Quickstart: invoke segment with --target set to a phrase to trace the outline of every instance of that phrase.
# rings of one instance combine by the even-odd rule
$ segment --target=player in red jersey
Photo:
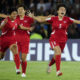
[[[49,40],[51,48],[55,51],[53,52],[55,52],[53,57],[49,64],[48,71],[49,72],[51,72],[51,66],[54,64],[56,64],[56,72],[57,70],[56,74],[57,76],[61,76],[62,74],[62,72],[60,70],[61,58],[61,54],[64,48],[67,41],[67,30],[70,24],[75,23],[80,24],[80,21],[73,19],[69,17],[65,16],[67,9],[65,5],[64,4],[60,4],[59,6],[58,4],[57,10],[58,16],[53,17],[49,18],[34,16],[33,14],[29,13],[29,16],[38,21],[39,22],[47,22],[51,24],[52,24],[52,32]]]
[[[22,59],[21,57],[22,61],[21,63],[22,67],[22,77],[26,77],[26,72],[27,64],[27,60],[26,60],[28,52],[29,52],[29,48],[30,38],[30,30],[34,29],[32,28],[30,28],[32,23],[35,21],[32,19],[32,18],[25,15],[25,9],[23,5],[19,5],[21,6],[18,6],[18,15],[20,16],[17,16],[18,24],[22,26],[21,28],[20,26],[21,29],[17,29],[17,40],[18,44],[19,52],[21,51],[22,55]],[[24,30],[21,30],[22,28]],[[27,31],[26,32],[26,30],[27,30]]]
[[[17,16],[17,11],[14,9],[13,9],[9,12],[11,13],[10,17],[8,17],[2,21],[1,25],[0,26],[1,31],[2,29],[2,34],[0,38],[0,58],[1,60],[4,56],[5,52],[9,47],[12,52],[14,56],[14,61],[16,65],[17,71],[17,73],[20,73],[19,66],[20,68],[20,61],[18,53],[18,50],[16,36],[16,30],[18,27],[16,16]]]

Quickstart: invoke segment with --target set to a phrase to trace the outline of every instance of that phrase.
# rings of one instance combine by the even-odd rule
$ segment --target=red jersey
[[[13,22],[9,17],[7,17],[8,21],[4,27],[3,27],[2,31],[2,35],[6,35],[11,36],[16,34],[15,31],[18,27],[17,20],[16,18]],[[4,19],[1,24],[1,26],[4,22]]]
[[[23,20],[22,18],[21,20],[19,16],[17,16],[18,24],[24,26],[24,27],[28,27],[29,28],[34,21],[33,19],[27,16],[24,16]],[[21,37],[25,36],[24,40],[26,37],[28,42],[30,40],[29,36],[30,32],[28,31],[23,30],[19,29],[17,29],[17,34],[20,40],[21,40]]]
[[[30,32],[25,30],[17,29],[17,38],[19,53],[21,51],[23,53],[28,53],[29,49],[30,35],[29,37]],[[25,17],[22,19],[18,16],[17,15],[18,24],[24,26],[24,27],[28,27],[29,28],[34,21],[33,19],[27,16],[23,16]]]
[[[56,17],[53,17],[46,19],[51,25],[52,23],[52,31],[50,39],[53,39],[59,42],[66,42],[67,40],[67,30],[70,24],[72,24],[74,19],[64,16],[62,20],[59,20],[58,16],[54,16]]]
[[[25,17],[21,19],[18,15],[17,18],[19,21],[19,25],[23,25],[25,27],[30,27],[33,22],[34,22],[33,18],[27,16],[23,16]]]
[[[0,42],[1,40],[0,45],[0,51],[5,52],[12,44],[16,44],[17,43],[16,36],[16,30],[18,26],[17,21],[17,20],[16,18],[13,22],[8,16],[7,20],[8,18],[8,21],[5,26],[4,26],[2,30],[2,34],[0,38]],[[1,25],[4,24],[4,19],[1,24]],[[4,44],[5,44],[5,45],[4,46]]]

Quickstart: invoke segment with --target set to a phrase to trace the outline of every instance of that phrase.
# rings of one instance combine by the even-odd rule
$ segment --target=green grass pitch
[[[52,66],[52,72],[49,74],[46,73],[48,62],[39,62],[35,61],[31,62],[33,61],[29,62],[31,61],[28,62],[27,73],[26,72],[27,77],[26,78],[22,78],[21,75],[20,73],[20,75],[16,75],[14,62],[12,61],[0,61],[0,80],[80,80],[80,62],[62,62],[61,67],[62,73],[63,71],[63,76],[59,77],[56,77],[55,65]]]

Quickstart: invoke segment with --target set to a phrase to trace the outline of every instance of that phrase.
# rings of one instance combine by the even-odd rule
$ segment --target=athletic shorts
[[[62,52],[63,52],[66,42],[59,42],[55,40],[49,40],[50,45],[53,50],[55,48],[53,47],[59,46],[60,47]]]
[[[29,52],[29,47],[30,39],[29,35],[23,36],[25,35],[21,36],[23,35],[17,35],[17,41],[19,54],[21,51],[22,55],[23,53],[28,54]]]
[[[24,52],[24,54],[28,54],[29,52],[29,43],[31,42],[28,41],[26,42],[24,42],[18,43],[18,48],[19,54],[21,51],[22,55]]]
[[[0,50],[1,52],[5,52],[12,44],[17,44],[16,38],[13,36],[4,36],[4,35],[0,37]]]

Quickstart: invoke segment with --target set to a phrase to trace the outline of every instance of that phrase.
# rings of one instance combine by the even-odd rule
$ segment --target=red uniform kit
[[[31,32],[19,29],[17,29],[17,38],[19,53],[21,51],[23,53],[28,53],[29,49],[30,35],[29,37],[30,33]],[[30,28],[31,24],[35,21],[33,19],[27,16],[24,16],[23,20],[22,18],[21,20],[19,16],[17,16],[18,24],[23,26],[26,27]]]
[[[18,26],[17,21],[17,19],[13,21],[12,22],[8,16],[7,20],[8,18],[8,21],[5,26],[4,26],[2,30],[2,34],[0,38],[0,51],[5,52],[7,48],[8,49],[10,46],[11,45],[17,43],[16,38],[16,34],[15,30],[16,30]],[[4,22],[3,20],[1,24],[5,23]]]
[[[65,46],[65,44],[67,40],[67,30],[69,25],[72,24],[74,19],[64,16],[62,20],[59,20],[58,16],[54,16],[56,17],[53,17],[46,19],[51,25],[52,23],[52,31],[49,41],[52,49],[56,46],[60,46],[61,50],[62,52]]]

